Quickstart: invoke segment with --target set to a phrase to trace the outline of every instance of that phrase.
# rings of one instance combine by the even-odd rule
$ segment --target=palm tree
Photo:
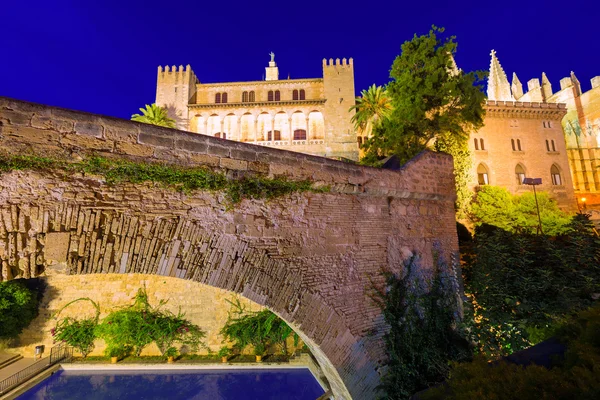
[[[166,127],[171,128],[177,127],[174,119],[168,117],[166,109],[158,106],[154,103],[150,105],[145,105],[145,109],[140,107],[141,114],[136,114],[132,115],[131,120],[144,123]]]
[[[377,86],[374,84],[367,89],[361,92],[361,97],[356,97],[356,104],[351,107],[349,111],[355,110],[356,112],[350,121],[355,124],[355,128],[363,132],[368,136],[370,133],[374,124],[381,120],[389,118],[393,110],[390,97],[389,97],[385,88],[381,86]]]

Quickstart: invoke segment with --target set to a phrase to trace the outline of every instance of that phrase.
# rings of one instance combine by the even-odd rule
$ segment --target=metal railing
[[[0,395],[5,393],[43,371],[44,370],[62,361],[70,361],[73,355],[73,348],[68,346],[61,344],[51,348],[50,355],[41,359],[16,373],[1,381],[0,382]]]

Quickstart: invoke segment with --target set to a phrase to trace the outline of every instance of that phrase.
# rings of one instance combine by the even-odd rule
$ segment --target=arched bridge
[[[455,196],[452,157],[425,151],[399,171],[378,170],[313,156],[230,141],[91,114],[0,98],[0,150],[4,158],[26,154],[49,155],[68,162],[77,162],[93,154],[111,158],[201,166],[226,173],[230,180],[249,175],[312,181],[331,190],[320,193],[304,191],[268,200],[246,200],[232,205],[221,192],[196,191],[187,194],[153,183],[107,184],[103,176],[77,172],[67,173],[48,168],[3,171],[0,181],[0,255],[2,280],[56,273],[81,274],[124,274],[133,272],[178,277],[237,292],[259,304],[269,307],[292,325],[308,343],[328,377],[336,398],[374,399],[385,355],[383,336],[386,329],[379,308],[368,298],[372,285],[383,284],[381,270],[401,271],[405,250],[421,253],[424,268],[431,265],[434,244],[448,260],[458,249],[453,206]]]

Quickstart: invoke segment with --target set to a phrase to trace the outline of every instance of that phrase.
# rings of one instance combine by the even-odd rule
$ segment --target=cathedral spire
[[[513,72],[511,88],[512,93],[515,99],[516,100],[517,100],[523,96],[523,89],[522,84],[515,73]]]
[[[496,56],[495,50],[491,50],[491,57],[490,70],[488,80],[488,86],[487,90],[488,100],[505,101],[513,101],[513,99],[507,77]]]

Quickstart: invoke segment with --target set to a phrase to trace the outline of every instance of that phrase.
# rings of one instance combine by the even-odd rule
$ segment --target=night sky
[[[354,57],[356,93],[373,83],[384,84],[389,80],[389,69],[403,42],[412,38],[414,33],[426,34],[432,24],[445,27],[448,34],[457,36],[458,47],[457,62],[462,70],[489,69],[489,51],[494,48],[509,78],[515,70],[524,86],[530,78],[540,78],[542,71],[546,72],[556,92],[559,88],[559,80],[574,71],[582,84],[583,91],[590,89],[590,78],[600,74],[600,0],[576,0],[553,2],[547,0],[463,1],[293,1],[160,1],[0,0],[0,95],[57,106],[126,118],[143,105],[154,101],[157,65],[190,64],[201,82],[224,82],[262,79],[271,51],[275,52],[281,79],[321,77],[322,59]]]

